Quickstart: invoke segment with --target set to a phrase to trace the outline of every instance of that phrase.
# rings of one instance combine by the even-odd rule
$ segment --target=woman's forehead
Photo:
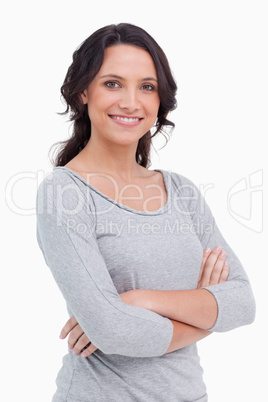
[[[133,74],[137,73],[141,73],[146,76],[151,76],[157,79],[156,69],[152,58],[149,52],[136,46],[125,44],[119,44],[121,45],[111,46],[105,49],[103,62],[98,75],[100,76],[110,74],[122,76],[131,72]]]

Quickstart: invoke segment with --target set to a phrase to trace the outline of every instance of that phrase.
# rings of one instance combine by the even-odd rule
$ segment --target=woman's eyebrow
[[[110,77],[118,79],[125,81],[125,78],[122,77],[114,74],[106,74],[108,75],[104,75],[100,77],[100,79]],[[146,77],[141,80],[142,81],[153,81],[158,82],[156,78],[152,77]]]
[[[147,78],[143,78],[142,81],[153,81],[158,82],[158,80],[156,78],[152,77],[145,77]]]
[[[122,77],[114,74],[106,74],[108,75],[104,75],[101,77],[100,78],[112,77],[117,79],[126,80]]]

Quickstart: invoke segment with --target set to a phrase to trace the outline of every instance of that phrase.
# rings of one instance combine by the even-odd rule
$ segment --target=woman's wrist
[[[121,297],[124,303],[134,306],[147,309],[173,320],[181,322],[206,330],[214,325],[217,318],[218,310],[217,303],[213,295],[208,290],[204,289],[180,290],[173,290],[165,291],[161,290],[137,289],[123,293]]]
[[[149,295],[150,290],[142,289],[134,289],[120,294],[120,296],[122,300],[125,304],[128,304],[137,307],[144,308],[150,310],[152,309],[150,298],[150,293]]]

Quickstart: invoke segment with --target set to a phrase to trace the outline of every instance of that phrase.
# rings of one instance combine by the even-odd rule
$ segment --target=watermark
[[[66,222],[66,229],[68,234],[75,233],[87,238],[96,233],[99,236],[103,234],[118,237],[128,235],[154,235],[177,234],[189,235],[194,234],[202,235],[207,234],[212,234],[215,226],[211,223],[207,223],[197,219],[195,223],[187,221],[181,221],[178,219],[171,220],[166,217],[161,223],[155,222],[139,222],[135,219],[129,218],[119,224],[109,219],[104,219],[94,225],[90,225],[89,223],[81,222],[75,218],[69,218]]]
[[[40,170],[35,172],[33,171],[25,171],[16,173],[10,177],[6,184],[5,191],[5,200],[6,204],[10,210],[16,214],[25,216],[36,215],[36,206],[34,201],[31,201],[31,205],[27,208],[20,206],[20,200],[14,195],[16,187],[18,188],[21,185],[26,185],[26,182],[30,182],[33,187],[33,193],[37,194],[36,193],[38,187],[41,183],[45,177],[44,171]]]
[[[260,233],[263,231],[263,170],[261,169],[252,173],[247,177],[242,178],[232,185],[227,194],[227,207],[230,214],[235,220],[245,227],[255,232]]]
[[[205,215],[207,206],[205,197],[209,191],[216,190],[213,183],[202,184],[198,187],[190,182],[179,185],[175,189],[171,174],[165,175],[164,181],[168,196],[159,184],[153,183],[142,187],[135,184],[130,184],[120,187],[115,179],[111,175],[96,173],[88,173],[86,177],[76,176],[77,180],[73,177],[65,184],[53,182],[53,172],[46,172],[39,170],[19,172],[10,177],[6,184],[5,194],[7,207],[16,214],[26,216],[45,213],[52,214],[57,210],[57,224],[61,225],[64,217],[71,218],[79,215],[84,209],[93,219],[97,216],[108,215],[118,206],[122,206],[122,212],[136,209],[135,205],[142,206],[137,212],[155,212],[164,208],[166,213],[171,214],[174,210],[181,215],[193,217]],[[262,232],[263,228],[263,170],[259,169],[231,184],[227,192],[226,199],[227,210],[231,217],[248,229],[258,233]],[[30,204],[28,208],[20,204],[19,193],[18,189],[31,187]],[[158,231],[157,227],[153,226],[146,230],[146,225],[141,229],[141,233]],[[106,193],[99,190],[93,185],[97,180],[101,181],[103,189],[107,190]],[[102,199],[95,209],[94,193],[99,195]],[[153,205],[157,205],[156,209],[149,209]],[[120,233],[120,227],[115,230]],[[171,187],[173,191],[171,198]]]

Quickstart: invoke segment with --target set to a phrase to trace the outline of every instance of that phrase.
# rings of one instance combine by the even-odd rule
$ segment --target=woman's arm
[[[218,258],[214,258],[217,254],[216,249],[212,255],[209,249],[206,249],[203,254],[203,259],[201,265],[197,288],[207,283],[212,284],[221,283],[227,280],[228,274],[228,265],[225,264],[225,256],[218,252]],[[75,317],[71,317],[67,322],[63,328],[60,335],[61,339],[65,339],[68,334],[68,345],[70,349],[73,349],[73,354],[79,354],[80,352],[82,357],[87,357],[93,353],[97,349],[90,341],[78,323]],[[172,320],[173,328],[173,334],[171,342],[165,353],[169,353],[182,348],[198,341],[211,334],[211,332],[180,322]],[[154,293],[144,290],[134,290],[119,294],[124,303],[143,308],[149,308],[159,309],[163,315],[163,308],[161,300],[157,300],[157,304],[153,307],[154,297],[150,297]]]
[[[73,315],[66,323],[63,328],[61,332],[60,338],[65,339],[68,335],[68,345],[69,349],[72,349],[74,354],[76,355],[81,353],[81,357],[85,358],[89,356],[98,349],[92,344],[87,336]],[[173,325],[173,333],[171,342],[168,348],[165,352],[165,354],[170,353],[174,351],[182,348],[201,340],[211,334],[212,332],[208,331],[198,328],[179,322],[172,320],[170,320]]]
[[[182,348],[197,342],[201,340],[211,334],[212,332],[191,326],[177,321],[171,320],[173,327],[173,334],[171,342],[168,348],[165,353],[166,354],[170,353],[174,351]]]
[[[50,269],[69,309],[76,318],[84,332],[93,344],[104,353],[138,357],[153,357],[163,355],[171,342],[173,330],[173,326],[169,319],[148,310],[124,304],[119,295],[110,275],[103,257],[99,249],[95,233],[95,227],[94,204],[91,197],[90,189],[80,181],[75,179],[65,171],[58,169],[45,178],[38,188],[36,203],[37,217],[37,239],[46,263]]]
[[[171,319],[204,329],[217,332],[228,331],[243,325],[251,324],[255,317],[255,301],[247,275],[241,263],[222,235],[206,202],[197,187],[188,179],[173,172],[173,178],[177,186],[176,207],[180,213],[188,218],[189,225],[196,229],[196,234],[204,250],[209,248],[213,251],[208,259],[225,259],[225,256],[221,256],[221,249],[215,249],[217,245],[221,245],[226,254],[226,261],[229,267],[228,281],[218,282],[208,281],[209,275],[205,275],[199,285],[199,289],[185,290],[149,290],[139,289],[130,291],[129,299],[133,297],[133,305],[141,306]]]
[[[176,207],[184,216],[188,217],[189,225],[191,224],[204,250],[209,247],[212,251],[219,244],[227,255],[226,260],[229,266],[229,276],[226,282],[216,284],[204,283],[200,285],[202,289],[190,291],[181,291],[174,295],[170,292],[163,294],[169,298],[165,304],[169,312],[172,310],[172,316],[180,317],[185,322],[193,323],[203,328],[207,328],[212,331],[219,332],[228,331],[243,325],[247,325],[252,323],[255,317],[255,299],[246,273],[241,263],[231,248],[222,235],[217,225],[209,207],[201,193],[193,183],[188,179],[176,173],[172,173],[173,178],[177,188]],[[215,317],[215,300],[217,305],[217,311],[216,320],[213,324]],[[207,315],[206,307],[211,312]]]
[[[157,290],[138,289],[128,292],[133,293],[133,297],[136,301],[131,304],[139,307],[143,306],[147,309],[174,320],[182,322],[205,330],[210,328],[215,324],[217,317],[217,303],[213,295],[205,289],[183,290],[169,290],[165,291]]]
[[[204,250],[198,283],[198,289],[188,290],[166,290],[168,291],[157,290],[137,289],[126,292],[120,295],[121,299],[125,302],[138,307],[142,307],[150,310],[176,321],[182,322],[189,325],[206,330],[215,324],[217,317],[218,309],[216,299],[211,293],[204,289],[199,288],[206,285],[214,285],[225,282],[228,276],[229,268],[226,262],[226,253],[222,250],[221,246],[218,246],[211,251],[208,249]]]

